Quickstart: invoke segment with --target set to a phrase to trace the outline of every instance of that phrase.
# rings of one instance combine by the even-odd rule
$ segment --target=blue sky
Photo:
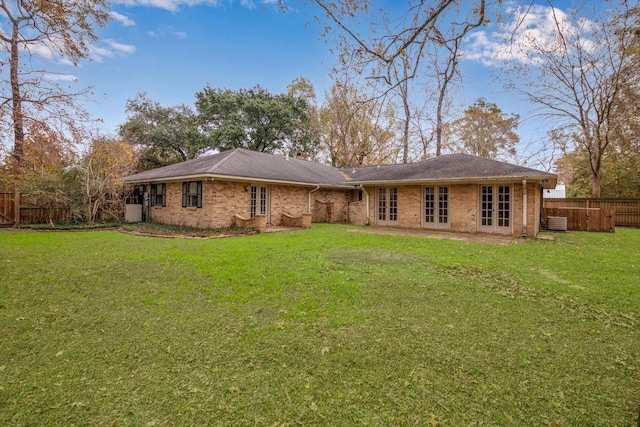
[[[331,59],[327,46],[320,38],[312,16],[302,11],[279,12],[278,5],[241,2],[222,2],[218,5],[205,3],[192,6],[168,0],[149,1],[147,5],[128,5],[114,2],[112,19],[107,28],[100,30],[101,41],[99,46],[105,49],[104,54],[94,56],[94,60],[68,72],[79,78],[79,83],[93,86],[97,104],[88,106],[95,115],[104,119],[103,131],[115,134],[116,127],[126,119],[124,103],[138,92],[146,92],[149,97],[167,106],[183,103],[193,105],[194,95],[208,84],[215,88],[241,89],[259,85],[274,93],[284,93],[288,84],[297,77],[307,77],[321,94],[330,83],[326,73]]]
[[[290,82],[298,77],[305,77],[313,83],[320,104],[331,83],[328,73],[335,60],[330,52],[331,40],[320,37],[322,29],[314,20],[314,14],[319,14],[320,10],[301,0],[287,2],[292,8],[286,14],[280,10],[276,0],[112,0],[112,18],[107,27],[97,30],[101,40],[92,48],[91,61],[83,61],[77,68],[59,61],[57,67],[58,79],[74,79],[78,88],[92,85],[94,101],[86,104],[93,116],[104,121],[97,126],[103,134],[116,134],[118,126],[126,120],[125,103],[139,92],[144,92],[152,99],[166,106],[181,104],[193,105],[195,93],[207,86],[232,89],[249,88],[259,85],[274,93],[283,93]],[[502,45],[498,38],[505,33],[493,25],[476,32],[465,48],[467,57],[461,64],[464,80],[456,94],[455,102],[459,112],[482,96],[495,103],[506,113],[521,114],[521,146],[536,144],[545,138],[546,124],[531,116],[531,106],[503,90],[497,58]],[[545,6],[530,10],[527,24],[542,38],[549,27]],[[383,5],[402,8],[404,3],[386,1]]]

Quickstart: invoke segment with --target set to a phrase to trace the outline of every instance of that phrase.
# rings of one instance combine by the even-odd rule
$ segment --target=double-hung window
[[[163,184],[151,184],[151,206],[162,206],[162,207],[166,206],[166,184],[162,183]]]
[[[202,208],[202,181],[192,181],[190,182],[183,182],[182,189],[182,207],[191,207]]]

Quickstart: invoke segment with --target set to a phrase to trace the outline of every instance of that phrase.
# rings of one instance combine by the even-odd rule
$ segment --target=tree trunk
[[[10,65],[10,82],[12,94],[12,116],[14,132],[14,150],[13,154],[17,161],[18,167],[22,166],[24,151],[23,145],[24,143],[24,126],[19,78],[19,48],[18,44],[19,36],[19,29],[17,23],[14,23],[12,31]]]
[[[600,174],[595,172],[592,172],[592,176],[591,180],[592,186],[592,198],[596,199],[601,197],[601,183]]]
[[[405,111],[406,117],[404,122],[403,137],[402,136],[403,142],[403,162],[404,164],[408,163],[409,140],[409,118],[410,112],[408,111],[408,107],[405,103]]]
[[[440,88],[436,113],[436,156],[440,156],[442,149],[442,133],[443,121],[442,112],[444,101],[447,91],[447,86],[450,79],[450,75],[453,76],[453,74],[448,74],[446,71],[443,78],[442,86]],[[452,66],[455,67],[455,61]]]
[[[403,105],[405,116],[402,140],[403,138],[403,162],[404,164],[408,163],[409,141],[409,131],[411,115],[411,112],[408,99],[408,79],[406,67],[405,66],[404,73],[405,79],[401,86],[401,90]]]

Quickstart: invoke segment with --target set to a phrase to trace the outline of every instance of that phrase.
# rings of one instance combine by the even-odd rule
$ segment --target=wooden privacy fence
[[[0,188],[0,227],[10,227],[20,223],[29,223],[34,224],[56,222],[69,222],[71,218],[71,211],[64,209],[53,209],[38,207],[20,206],[21,194],[15,193],[12,189]]]
[[[544,199],[544,208],[569,208],[596,209],[613,210],[615,213],[614,221],[616,226],[625,226],[640,227],[640,199],[548,199]]]
[[[0,189],[0,227],[12,226],[15,222],[16,216],[16,211],[15,192],[3,189]]]
[[[610,209],[592,208],[543,208],[543,222],[548,225],[548,217],[567,217],[567,229],[573,231],[592,231],[615,232],[615,211]]]
[[[63,222],[69,222],[71,218],[70,211],[62,209],[54,209],[35,207],[26,207],[20,206],[20,223],[40,224],[44,224],[52,222],[56,223]]]

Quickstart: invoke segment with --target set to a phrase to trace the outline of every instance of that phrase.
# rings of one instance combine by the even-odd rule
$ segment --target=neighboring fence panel
[[[10,226],[14,225],[16,215],[15,214],[15,193],[0,189],[0,227]]]
[[[596,208],[615,211],[615,226],[625,226],[640,227],[640,200],[618,199],[544,199],[544,208],[576,208],[591,209]]]
[[[596,208],[543,208],[543,220],[546,225],[549,216],[567,217],[567,229],[573,231],[590,231],[615,232],[615,211],[611,210]]]
[[[61,222],[69,222],[71,218],[70,212],[68,210],[52,209],[33,207],[24,207],[20,206],[20,223],[43,224],[52,222],[56,223]]]

